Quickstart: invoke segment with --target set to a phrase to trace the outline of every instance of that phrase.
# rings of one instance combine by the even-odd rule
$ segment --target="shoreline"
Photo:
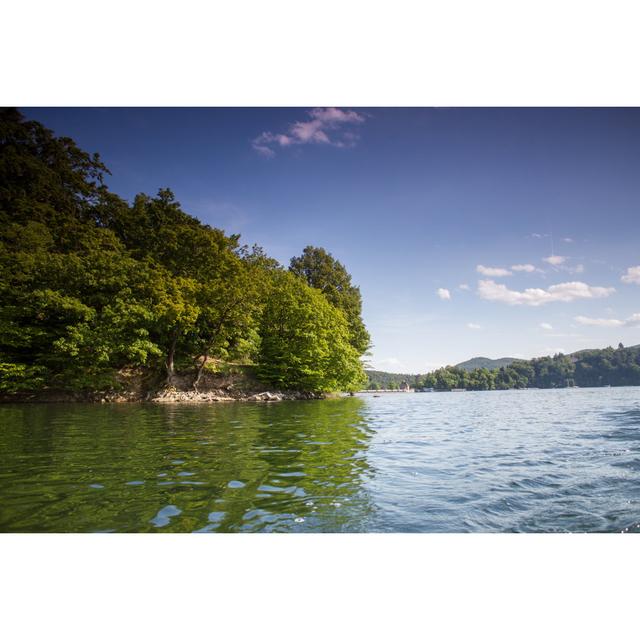
[[[245,402],[263,403],[278,402],[288,400],[317,400],[331,398],[332,394],[319,393],[300,391],[237,391],[230,393],[226,393],[218,389],[203,391],[166,389],[155,392],[149,392],[144,395],[133,392],[76,392],[54,391],[30,392],[0,396],[0,404],[23,404],[27,403],[44,404],[84,403],[89,404],[203,404]]]

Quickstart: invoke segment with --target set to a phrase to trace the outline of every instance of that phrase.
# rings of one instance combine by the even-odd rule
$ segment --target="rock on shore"
[[[324,398],[324,395],[297,391],[275,392],[266,391],[255,393],[240,393],[228,394],[221,390],[210,390],[201,392],[193,390],[186,391],[172,390],[165,390],[147,399],[155,403],[198,403],[231,402],[241,401],[250,402],[275,402],[285,400],[316,399]]]

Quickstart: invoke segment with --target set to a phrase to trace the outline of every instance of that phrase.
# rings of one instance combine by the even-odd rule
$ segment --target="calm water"
[[[0,531],[23,532],[69,531],[178,532],[294,531],[361,532],[640,531],[640,388],[410,394],[261,405],[240,404],[207,406],[95,405],[0,405]]]

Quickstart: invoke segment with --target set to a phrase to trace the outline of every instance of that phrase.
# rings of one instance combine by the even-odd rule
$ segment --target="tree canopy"
[[[196,388],[209,359],[241,362],[253,365],[259,378],[277,387],[315,391],[351,390],[365,382],[360,358],[369,340],[360,316],[361,297],[343,266],[322,249],[314,249],[331,268],[323,281],[293,269],[290,274],[260,248],[241,246],[239,237],[202,223],[184,211],[169,188],[160,189],[155,197],[139,193],[130,204],[107,189],[105,181],[109,173],[97,154],[84,153],[70,138],[58,137],[39,123],[25,120],[16,109],[0,110],[0,393],[42,389],[113,389],[118,371],[128,367],[143,367],[171,385],[178,374],[190,373]]]
[[[321,291],[330,303],[342,311],[347,319],[349,330],[349,341],[359,354],[363,355],[368,349],[370,345],[370,337],[362,320],[362,300],[359,288],[351,284],[351,277],[343,265],[321,247],[306,246],[301,256],[292,258],[290,264],[290,271],[302,278],[312,287]]]
[[[261,378],[277,387],[284,388],[296,387],[305,390],[329,391],[333,389],[353,390],[362,386],[366,379],[362,371],[357,351],[349,342],[350,336],[348,323],[342,311],[333,306],[321,293],[290,273],[278,272],[274,276],[264,307],[258,360]]]

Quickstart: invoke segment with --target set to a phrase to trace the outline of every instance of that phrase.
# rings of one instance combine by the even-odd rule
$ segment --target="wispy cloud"
[[[451,295],[449,290],[445,288],[438,288],[436,292],[437,295],[443,300],[449,300],[451,299]]]
[[[640,327],[640,313],[637,313],[624,320],[621,320],[613,318],[594,318],[583,316],[577,316],[573,319],[579,324],[589,326],[612,327]]]
[[[461,290],[465,291],[469,291],[470,290],[470,286],[466,283],[462,283],[464,284],[460,284],[458,288]]]
[[[584,316],[577,316],[573,319],[579,324],[587,326],[621,326],[625,323],[621,320],[610,318],[592,318]]]
[[[607,297],[616,291],[611,287],[594,287],[582,282],[569,282],[553,285],[546,289],[536,288],[528,288],[523,291],[510,290],[503,284],[499,284],[491,280],[481,280],[478,284],[478,293],[480,297],[486,300],[505,303],[511,305],[540,306],[552,302],[570,302],[574,300]]]
[[[562,240],[566,243],[573,243],[574,241],[573,239],[569,237],[566,237]]]
[[[481,274],[488,277],[504,277],[512,275],[510,271],[506,269],[498,267],[487,267],[483,265],[477,265],[476,271]]]
[[[553,330],[553,326],[549,323],[545,322],[543,322],[539,325],[542,329],[547,330]]]
[[[517,264],[511,266],[511,270],[517,272],[522,272],[531,273],[536,271],[536,267],[534,265],[530,264]]]
[[[558,266],[564,264],[568,258],[565,256],[556,255],[552,255],[547,257],[543,258],[543,261],[553,266]]]
[[[567,256],[553,255],[543,258],[543,261],[554,267],[555,271],[563,271],[572,274],[580,274],[584,272],[585,268],[583,264],[575,264],[573,267],[570,263],[571,259]]]
[[[482,328],[481,325],[474,323],[470,322],[466,324],[467,328],[474,330],[478,330]]]
[[[296,121],[288,126],[285,133],[264,132],[252,140],[252,147],[259,153],[267,157],[275,156],[276,150],[296,145],[311,144],[323,144],[341,148],[354,147],[359,137],[351,128],[355,125],[363,124],[366,116],[353,110],[331,107],[311,109],[308,113],[308,119],[303,121]]]
[[[621,277],[621,282],[628,284],[636,284],[640,285],[640,264],[639,266],[629,267],[627,270],[626,274]]]

